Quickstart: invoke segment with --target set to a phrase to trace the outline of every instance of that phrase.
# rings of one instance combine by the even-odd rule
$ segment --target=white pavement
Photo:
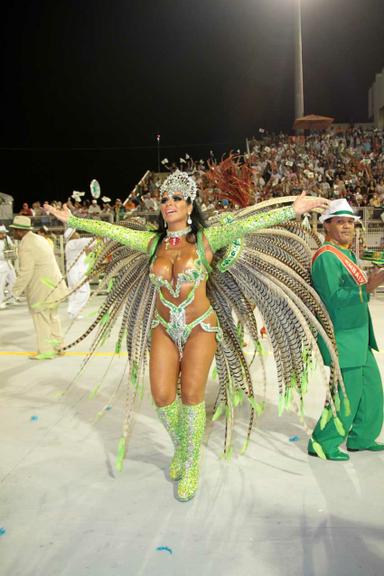
[[[100,382],[111,361],[112,343],[107,343],[65,395],[59,396],[77,374],[90,341],[81,342],[75,354],[44,362],[30,361],[25,353],[34,349],[33,325],[24,304],[0,311],[0,480],[0,576],[233,576],[278,576],[282,575],[327,576],[383,576],[384,570],[384,454],[364,452],[352,454],[349,462],[324,462],[306,455],[307,433],[295,414],[291,412],[278,417],[275,378],[271,357],[267,356],[269,388],[266,413],[259,419],[246,455],[235,455],[230,463],[220,459],[224,427],[220,421],[209,425],[203,452],[201,488],[195,499],[185,504],[175,499],[175,486],[165,477],[171,451],[170,441],[157,419],[147,391],[136,419],[123,472],[116,472],[114,463],[121,426],[123,401],[120,394],[104,417],[96,423],[96,413],[107,403],[124,370],[126,357],[113,360],[101,389],[95,399],[88,399],[89,391]],[[306,402],[306,425],[311,429],[320,413],[324,397],[324,390],[315,371],[312,376]],[[382,294],[371,301],[371,310],[381,351],[377,356],[384,378],[384,298]],[[246,418],[240,420],[235,437],[235,453],[242,446]],[[74,324],[68,338],[80,333],[89,322],[85,319]],[[212,379],[207,394],[208,403],[211,407],[215,396],[215,383]]]

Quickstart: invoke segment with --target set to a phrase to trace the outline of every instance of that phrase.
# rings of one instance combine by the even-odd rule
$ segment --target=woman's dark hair
[[[192,222],[191,227],[192,228],[191,232],[187,235],[186,240],[190,243],[195,243],[197,238],[197,234],[198,230],[207,226],[205,219],[199,206],[199,201],[196,199],[193,204],[193,208],[191,214],[191,218]],[[160,234],[159,242],[160,243],[166,235],[167,229],[163,218],[161,212],[159,212],[158,219],[158,227],[156,231]],[[186,202],[189,206],[192,203],[190,198],[187,198]]]

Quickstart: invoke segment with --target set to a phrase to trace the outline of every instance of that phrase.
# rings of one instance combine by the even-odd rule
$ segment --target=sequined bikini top
[[[151,266],[151,271],[149,275],[150,280],[157,290],[165,287],[174,298],[179,298],[181,289],[184,284],[193,284],[193,290],[195,290],[201,282],[206,280],[208,276],[208,272],[202,263],[199,256],[194,261],[194,267],[188,268],[182,272],[178,273],[176,277],[176,282],[173,286],[173,283],[166,279],[153,273],[152,270],[153,263]]]
[[[158,291],[165,287],[174,298],[179,298],[182,286],[185,284],[193,284],[192,292],[194,292],[201,282],[206,280],[210,271],[210,267],[205,257],[205,252],[201,237],[199,234],[198,237],[196,247],[197,256],[193,263],[193,267],[188,268],[177,274],[175,283],[153,273],[153,267],[154,263],[156,260],[156,255],[151,264],[149,278],[151,282]]]

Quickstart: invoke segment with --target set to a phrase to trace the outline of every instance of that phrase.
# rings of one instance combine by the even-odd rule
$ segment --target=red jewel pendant
[[[178,237],[173,237],[169,238],[169,244],[173,247],[177,246],[181,241],[182,240]]]

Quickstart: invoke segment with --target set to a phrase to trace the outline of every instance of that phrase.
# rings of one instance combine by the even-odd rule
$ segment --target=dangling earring
[[[187,224],[190,225],[192,224],[192,221],[190,213],[187,220]]]
[[[163,217],[164,224],[164,228],[167,228],[167,223]]]

